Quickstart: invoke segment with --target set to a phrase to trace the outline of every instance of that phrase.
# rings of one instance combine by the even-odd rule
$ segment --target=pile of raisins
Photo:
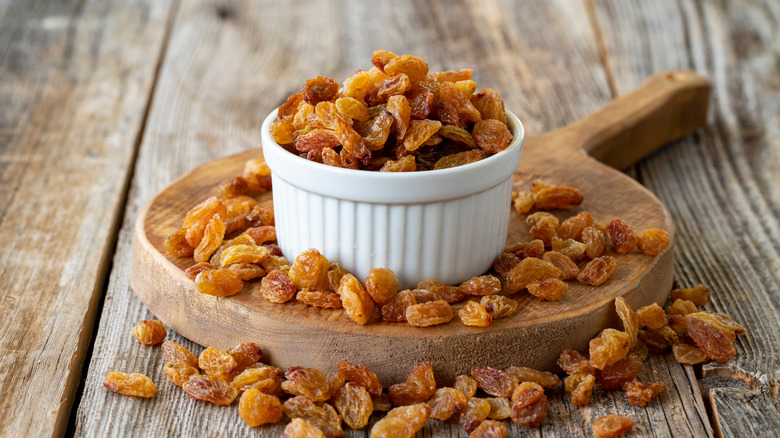
[[[385,50],[376,50],[371,59],[373,66],[369,71],[360,70],[344,81],[341,87],[334,79],[319,77],[308,80],[301,91],[291,96],[278,108],[277,118],[270,127],[271,138],[289,151],[312,161],[336,167],[387,172],[403,172],[450,168],[475,162],[506,149],[513,137],[508,127],[502,97],[495,91],[486,87],[477,93],[477,83],[472,81],[472,69],[429,73],[428,63],[416,56],[397,55]]]

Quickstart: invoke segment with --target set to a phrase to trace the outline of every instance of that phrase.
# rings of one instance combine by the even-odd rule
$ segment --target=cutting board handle
[[[618,169],[623,169],[635,163],[665,144],[689,134],[705,124],[711,86],[707,80],[693,71],[670,71],[655,74],[635,90],[613,100],[600,109],[578,121],[550,134],[555,135],[568,147],[580,149],[597,160]]]

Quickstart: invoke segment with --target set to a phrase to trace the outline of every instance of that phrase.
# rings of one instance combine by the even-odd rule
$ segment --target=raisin
[[[509,399],[505,397],[492,397],[490,398],[486,398],[483,400],[487,401],[490,406],[490,411],[487,417],[493,420],[502,420],[511,417],[511,404]]]
[[[377,86],[366,98],[368,104],[375,105],[386,103],[389,97],[396,95],[403,95],[410,88],[411,84],[409,77],[406,74],[402,73],[400,74],[388,77],[380,81]]]
[[[250,388],[242,394],[239,403],[238,411],[241,418],[251,427],[267,424],[277,423],[281,418],[283,413],[282,408],[282,404],[276,396],[263,393],[255,388]]]
[[[341,279],[345,275],[350,273],[345,269],[338,263],[332,263],[328,269],[327,274],[328,279],[329,289],[330,290],[334,291],[338,289]]]
[[[245,263],[237,263],[231,265],[226,269],[236,272],[241,280],[246,281],[262,277],[266,275],[265,269],[260,266],[255,264]]]
[[[526,367],[512,366],[507,369],[506,372],[517,378],[519,382],[533,382],[545,387],[556,387],[560,385],[560,379],[554,374],[544,371],[540,371]]]
[[[363,386],[350,382],[348,382],[341,388],[333,402],[334,406],[340,414],[346,424],[353,429],[359,429],[364,427],[368,422],[373,410],[373,405],[372,400],[367,390]]]
[[[489,154],[495,154],[507,148],[512,139],[512,135],[505,123],[494,119],[487,119],[476,123],[472,131],[472,135],[478,147]]]
[[[458,315],[464,325],[478,327],[487,327],[491,325],[492,321],[492,317],[480,303],[473,301],[468,301],[465,306],[458,311]]]
[[[677,337],[683,336],[687,327],[687,321],[684,315],[671,315],[668,319],[668,326],[679,336]]]
[[[338,147],[341,143],[334,130],[317,128],[319,129],[313,129],[306,134],[300,135],[295,138],[295,149],[302,152],[306,152],[321,151],[326,148],[333,148]]]
[[[393,116],[387,112],[382,112],[372,120],[367,134],[364,136],[363,141],[369,150],[380,150],[384,147],[394,122]]]
[[[454,316],[451,306],[444,300],[433,301],[411,305],[406,308],[405,314],[408,324],[418,327],[424,327],[448,323]]]
[[[408,55],[401,55],[390,58],[384,65],[383,70],[386,74],[391,75],[406,74],[411,82],[416,82],[424,79],[428,73],[428,65],[424,60],[416,56]]]
[[[210,220],[204,229],[202,237],[194,252],[193,257],[196,262],[202,262],[207,261],[213,252],[221,245],[225,235],[226,229],[225,222],[223,216],[219,214],[215,214]]]
[[[479,150],[469,150],[447,155],[437,160],[433,167],[435,169],[443,169],[461,166],[479,161],[486,157],[485,153]]]
[[[687,325],[685,333],[695,344],[700,349],[709,357],[714,360],[721,363],[727,361],[736,354],[736,349],[732,341],[726,331],[709,321],[696,314],[686,315]]]
[[[630,338],[630,347],[632,347],[636,344],[639,327],[639,317],[630,307],[623,297],[617,297],[615,300],[615,304],[616,312],[622,323],[624,332],[628,334]]]
[[[376,422],[373,426],[370,433],[370,438],[412,438],[416,435],[410,424],[402,418],[398,417],[393,417],[389,418],[385,417]]]
[[[473,277],[461,284],[460,287],[467,295],[480,296],[496,294],[501,291],[501,285],[499,279],[491,275],[485,275],[477,277]]]
[[[225,267],[235,263],[247,263],[260,264],[269,254],[269,250],[263,246],[251,245],[233,245],[223,250],[220,260],[222,266]]]
[[[585,258],[587,248],[585,244],[572,239],[563,240],[554,235],[551,239],[551,245],[552,251],[555,251],[565,255],[575,262],[579,262]]]
[[[406,94],[410,105],[411,118],[417,120],[426,119],[433,109],[434,95],[430,90],[426,89],[418,84],[413,84]]]
[[[381,71],[384,71],[384,66],[394,58],[398,56],[393,53],[383,49],[378,49],[372,54],[371,61],[373,65]]]
[[[467,295],[461,287],[448,285],[432,279],[427,279],[418,283],[417,288],[420,289],[427,289],[438,297],[437,299],[441,299],[450,303],[461,301]]]
[[[411,426],[414,432],[421,430],[430,416],[431,410],[428,404],[424,403],[417,403],[407,406],[397,407],[389,411],[386,416],[393,418],[402,418]]]
[[[453,83],[470,101],[478,87],[477,83],[470,79],[466,80],[462,80]]]
[[[662,382],[643,382],[637,379],[633,380],[622,385],[623,390],[625,391],[629,402],[633,405],[644,407],[646,404],[666,390],[666,385]]]
[[[364,103],[352,97],[343,97],[336,99],[335,104],[338,112],[346,117],[361,121],[369,121],[370,115]]]
[[[529,382],[524,382],[517,386],[512,396],[512,404],[511,417],[512,421],[519,425],[527,427],[538,427],[545,421],[548,408],[547,398],[541,386],[535,383]]]
[[[596,379],[594,375],[585,373],[574,373],[567,377],[566,377],[564,385],[565,387],[565,391],[571,393],[571,400],[574,405],[581,407],[586,406],[590,404],[592,392]]]
[[[303,101],[303,97],[301,93],[297,93],[292,95],[278,108],[277,113],[277,117],[281,119],[293,117],[295,114],[299,106]]]
[[[535,281],[527,285],[527,288],[530,294],[538,298],[549,301],[557,301],[567,292],[568,288],[567,284],[561,280],[556,278],[544,279],[546,280]]]
[[[317,77],[306,82],[301,92],[303,98],[306,103],[313,105],[323,101],[329,101],[334,99],[338,93],[339,85],[335,80],[323,77]]]
[[[403,138],[405,135],[411,120],[411,110],[409,102],[406,96],[402,95],[398,95],[394,96],[389,96],[386,111],[392,116],[393,124],[392,128],[398,138]]]
[[[132,328],[132,335],[141,343],[147,345],[156,345],[162,343],[167,335],[167,332],[164,326],[160,321],[154,320],[144,320],[137,323],[138,324]]]
[[[414,156],[409,155],[398,160],[389,160],[380,168],[380,172],[412,172],[417,170],[416,160]]]
[[[412,120],[407,131],[402,143],[403,148],[408,151],[415,151],[427,141],[431,136],[437,132],[442,125],[439,121],[424,119],[426,120]]]
[[[374,309],[374,303],[366,290],[356,277],[351,274],[346,274],[341,279],[337,292],[348,317],[359,324],[364,325],[369,321]]]
[[[328,382],[331,399],[335,399],[339,391],[346,383],[346,378],[340,372],[336,372],[328,377]]]
[[[541,240],[546,247],[551,246],[553,238],[556,237],[559,224],[558,219],[553,216],[550,215],[539,218],[538,220],[534,221],[529,230],[530,233],[533,238]],[[527,220],[530,223],[529,219],[536,215],[545,213],[539,212],[529,216]]]
[[[445,421],[460,413],[465,407],[468,401],[466,396],[457,389],[449,387],[437,389],[433,397],[427,402],[431,410],[430,417],[441,421]]]
[[[343,307],[341,299],[337,293],[328,291],[321,291],[304,289],[298,292],[296,296],[296,300],[304,304],[315,307],[323,308],[338,309]]]
[[[702,363],[708,361],[709,359],[708,355],[700,349],[691,345],[683,343],[678,343],[674,345],[672,350],[676,361],[681,364],[692,365]]]
[[[106,388],[121,395],[148,398],[153,397],[157,391],[155,384],[145,375],[138,373],[129,374],[121,372],[108,372],[103,383]]]
[[[315,249],[307,249],[297,256],[288,274],[289,277],[292,281],[294,286],[298,289],[328,290],[329,282],[327,273],[330,266],[329,260]]]
[[[620,388],[622,384],[636,378],[643,369],[643,364],[638,360],[632,357],[627,357],[609,365],[605,366],[603,370],[597,372],[597,377],[601,385],[604,390],[612,390]]]
[[[518,383],[518,378],[509,372],[490,367],[475,367],[471,369],[471,376],[476,380],[479,387],[484,390],[487,394],[498,397],[510,397]]]
[[[592,431],[595,437],[596,438],[615,438],[621,436],[627,432],[636,424],[636,420],[624,416],[616,415],[608,415],[597,418],[592,425]]]
[[[591,365],[588,359],[577,351],[569,349],[564,349],[560,355],[557,363],[566,373],[571,375],[580,373],[587,374],[595,374],[595,370]]]
[[[182,228],[167,237],[165,241],[165,248],[167,253],[176,257],[191,257],[194,253],[194,249],[186,239],[187,229]]]
[[[638,309],[636,313],[638,317],[639,325],[654,329],[659,329],[667,324],[667,320],[666,313],[658,304],[654,303],[652,304]]]
[[[533,209],[535,201],[535,196],[532,192],[520,191],[522,192],[517,192],[517,196],[513,198],[512,204],[514,208],[518,213],[523,214],[530,212]]]
[[[620,219],[614,219],[606,226],[615,251],[620,254],[627,254],[633,251],[637,247],[638,239],[631,226]]]
[[[203,236],[204,229],[213,217],[218,214],[224,217],[227,212],[226,206],[215,197],[211,197],[194,207],[186,214],[181,228],[186,229],[186,239],[190,246],[194,248],[198,246]]]
[[[306,397],[316,402],[326,401],[330,399],[329,383],[327,377],[320,371],[314,368],[296,367],[292,367],[287,370],[284,376],[286,380],[281,385],[283,390],[290,394]]]
[[[649,352],[655,354],[660,354],[666,351],[669,346],[663,336],[655,330],[639,330],[638,335],[638,340],[642,343],[647,347]]]
[[[472,149],[476,149],[477,145],[471,134],[466,130],[456,126],[446,125],[439,128],[438,134],[445,138],[461,143]],[[480,153],[481,158],[485,156],[480,149],[472,152]],[[472,151],[464,151],[468,153]]]
[[[656,256],[665,250],[671,243],[667,232],[659,229],[648,229],[640,234],[637,241],[637,246],[643,254],[650,256]]]
[[[492,89],[488,88],[485,88],[471,98],[471,102],[479,112],[483,120],[494,119],[506,124],[507,122],[505,111],[504,103],[499,93]]]
[[[667,308],[667,312],[670,316],[675,315],[680,315],[684,316],[692,313],[696,313],[698,310],[695,304],[689,300],[678,298]]]
[[[531,257],[536,258],[541,258],[545,252],[545,247],[543,241],[538,239],[536,239],[526,243],[517,243],[505,248],[505,252],[513,253],[516,257],[522,260],[523,259]]]
[[[243,173],[243,176],[251,190],[258,191],[265,191],[271,189],[271,171],[264,159],[260,159],[247,160]]]
[[[588,258],[593,259],[600,257],[605,253],[607,246],[607,242],[605,234],[594,226],[589,226],[582,230],[581,239],[585,246],[585,254]]]
[[[388,303],[382,306],[381,311],[383,321],[396,322],[401,322],[406,321],[406,310],[409,306],[417,304],[417,302],[412,291],[407,289],[400,292]]]
[[[535,202],[534,207],[539,210],[551,210],[564,209],[582,204],[583,196],[581,191],[575,188],[569,187],[548,187],[535,192]]]
[[[189,397],[194,399],[208,402],[217,405],[230,405],[239,394],[233,385],[218,377],[207,375],[197,375],[193,376],[182,385],[182,389],[186,392]]]
[[[736,338],[736,335],[741,335],[746,333],[745,328],[731,319],[731,318],[724,314],[720,313],[714,313],[698,312],[690,315],[701,318],[716,326],[727,333],[727,334],[732,341]]]
[[[283,303],[289,301],[295,296],[296,290],[291,279],[280,271],[278,270],[273,270],[264,277],[261,281],[260,294],[267,300],[274,303]]]
[[[317,428],[328,438],[336,438],[343,437],[344,433],[341,427],[341,418],[336,410],[328,403],[317,404],[309,398],[301,396],[297,396],[289,399],[284,402],[282,408],[285,414],[292,419],[301,418],[307,421]]]
[[[504,288],[508,293],[514,293],[527,287],[530,283],[551,278],[562,278],[562,272],[551,264],[535,257],[527,257],[507,273]]]
[[[237,391],[242,392],[264,381],[269,380],[273,381],[275,384],[271,392],[263,392],[277,394],[277,389],[280,389],[280,383],[284,373],[278,368],[262,364],[259,366],[253,366],[246,369],[236,376],[232,382]]]
[[[291,120],[289,119],[277,119],[270,125],[270,132],[273,140],[281,145],[292,143],[295,129]],[[226,197],[223,191],[219,190],[221,194]],[[232,191],[228,191],[227,194],[233,193]],[[243,184],[246,184],[245,179]],[[244,194],[245,192],[240,193]]]
[[[366,388],[372,397],[378,397],[382,392],[382,386],[376,374],[363,365],[358,365],[345,361],[340,361],[337,366],[340,374],[348,381],[353,382]]]
[[[198,363],[199,368],[211,376],[225,376],[231,374],[238,368],[238,364],[231,354],[225,351],[217,349],[213,347],[209,347],[199,354]]]
[[[164,371],[169,380],[177,386],[181,386],[184,382],[188,381],[191,377],[199,374],[198,369],[182,361],[177,361],[170,363],[166,363],[164,367]]]
[[[500,295],[487,295],[480,298],[480,303],[494,320],[504,318],[510,316],[516,312],[519,306],[516,300]]]
[[[208,295],[219,297],[224,297],[234,295],[241,291],[243,287],[243,282],[236,272],[226,269],[214,269],[200,272],[195,279],[195,285],[198,292]]]
[[[325,438],[325,435],[318,429],[305,419],[299,418],[295,418],[289,423],[288,423],[284,430],[284,434],[285,438]]]
[[[613,329],[608,328],[603,330],[598,336],[590,341],[589,348],[590,364],[595,368],[602,371],[606,366],[614,363],[624,358],[630,349],[630,337],[627,333]]]
[[[370,73],[363,71],[358,71],[352,76],[346,79],[343,84],[342,91],[342,96],[351,97],[361,102],[364,100],[365,96],[371,87]]]
[[[226,351],[227,353],[233,357],[237,365],[235,369],[236,371],[240,372],[260,361],[263,357],[263,353],[260,347],[254,343],[242,343]]]
[[[384,268],[374,268],[369,271],[365,281],[365,288],[368,293],[376,304],[381,305],[388,303],[395,297],[398,292],[399,286],[398,278],[392,270]]]
[[[601,285],[609,279],[616,266],[616,260],[610,256],[602,256],[588,262],[577,277],[577,280],[583,283],[595,286]]]
[[[549,251],[543,255],[542,259],[557,268],[562,272],[562,279],[567,280],[575,280],[580,271],[576,263],[572,259],[565,255],[556,251]]]
[[[464,430],[469,433],[476,429],[479,424],[487,418],[491,410],[491,405],[485,400],[480,398],[472,397],[468,399],[466,406],[459,416],[459,423]]]
[[[710,299],[710,291],[708,287],[702,284],[698,284],[692,288],[686,289],[675,289],[670,292],[670,300],[674,302],[679,299],[687,300],[691,302],[696,306],[704,306]]]
[[[582,234],[585,228],[594,225],[594,220],[591,214],[587,211],[583,211],[577,215],[568,218],[562,222],[558,230],[558,237],[564,240],[571,239],[581,241]]]
[[[436,383],[431,365],[426,362],[414,368],[405,382],[399,383],[391,386],[388,391],[389,397],[393,405],[398,406],[404,406],[422,402],[427,400],[434,395],[436,388]]]
[[[478,384],[473,378],[469,376],[464,374],[456,377],[454,384],[454,388],[462,393],[467,398],[474,397],[478,388]]]
[[[198,368],[198,360],[188,349],[173,341],[164,341],[161,347],[164,360],[167,363],[183,362],[187,365]]]

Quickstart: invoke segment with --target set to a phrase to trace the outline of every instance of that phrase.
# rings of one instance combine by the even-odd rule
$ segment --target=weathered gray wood
[[[162,47],[170,1],[70,1],[50,2],[0,1],[0,239],[3,248],[0,257],[0,299],[3,315],[0,319],[0,436],[59,436],[65,431],[92,333],[123,208],[141,126],[154,79],[156,61]]]
[[[367,68],[369,55],[377,48],[422,55],[436,69],[474,67],[477,82],[502,91],[508,107],[520,115],[530,133],[549,130],[573,121],[602,105],[612,96],[585,7],[579,1],[533,2],[519,9],[514,2],[411,2],[314,1],[297,3],[295,9],[277,2],[242,3],[183,2],[178,12],[140,151],[84,393],[77,415],[76,435],[191,436],[217,434],[232,436],[281,436],[281,426],[250,430],[238,417],[235,407],[221,408],[188,399],[164,377],[159,349],[140,346],[128,333],[136,321],[152,317],[129,289],[130,233],[140,205],[176,177],[199,164],[259,144],[258,120],[310,77],[319,74],[342,78],[360,67]],[[644,410],[627,404],[622,394],[596,392],[593,406],[581,410],[570,404],[561,389],[551,392],[550,421],[537,431],[510,424],[510,436],[590,436],[590,424],[597,415],[622,411],[638,418],[637,436],[701,436],[709,434],[701,402],[693,384],[692,374],[665,358],[651,358],[642,377],[665,380],[670,390]],[[106,372],[113,369],[147,373],[161,388],[152,400],[129,399],[109,392],[100,385]],[[423,436],[468,436],[459,426],[429,420]],[[199,348],[174,334],[170,337],[199,352]],[[348,436],[365,436],[367,431],[354,431]]]
[[[709,125],[696,136],[671,145],[643,162],[639,169],[644,183],[666,203],[677,223],[678,239],[676,271],[680,285],[700,283],[710,284],[714,297],[706,309],[728,314],[747,327],[749,333],[736,341],[738,355],[725,364],[714,363],[703,366],[703,375],[718,377],[707,383],[716,432],[726,436],[777,435],[780,413],[776,395],[780,372],[780,297],[777,286],[780,281],[780,170],[779,123],[780,92],[778,86],[778,21],[780,5],[773,1],[743,2],[713,1],[645,1],[639,2],[597,1],[598,16],[618,90],[630,90],[648,74],[665,69],[692,68],[710,77],[714,87]],[[749,386],[735,384],[745,381]]]

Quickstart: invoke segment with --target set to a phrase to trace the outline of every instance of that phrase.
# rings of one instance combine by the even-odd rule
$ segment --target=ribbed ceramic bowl
[[[392,269],[398,277],[402,288],[414,287],[421,279],[431,278],[450,284],[456,284],[487,271],[506,243],[511,202],[512,177],[520,162],[524,133],[523,125],[512,113],[507,112],[508,125],[514,137],[506,150],[475,163],[448,169],[400,173],[342,169],[309,161],[285,150],[270,137],[269,126],[277,118],[275,110],[265,120],[262,127],[263,154],[272,172],[273,198],[278,243],[285,256],[292,261],[301,251],[315,247],[332,262],[337,262],[363,281],[371,268],[380,267]]]

